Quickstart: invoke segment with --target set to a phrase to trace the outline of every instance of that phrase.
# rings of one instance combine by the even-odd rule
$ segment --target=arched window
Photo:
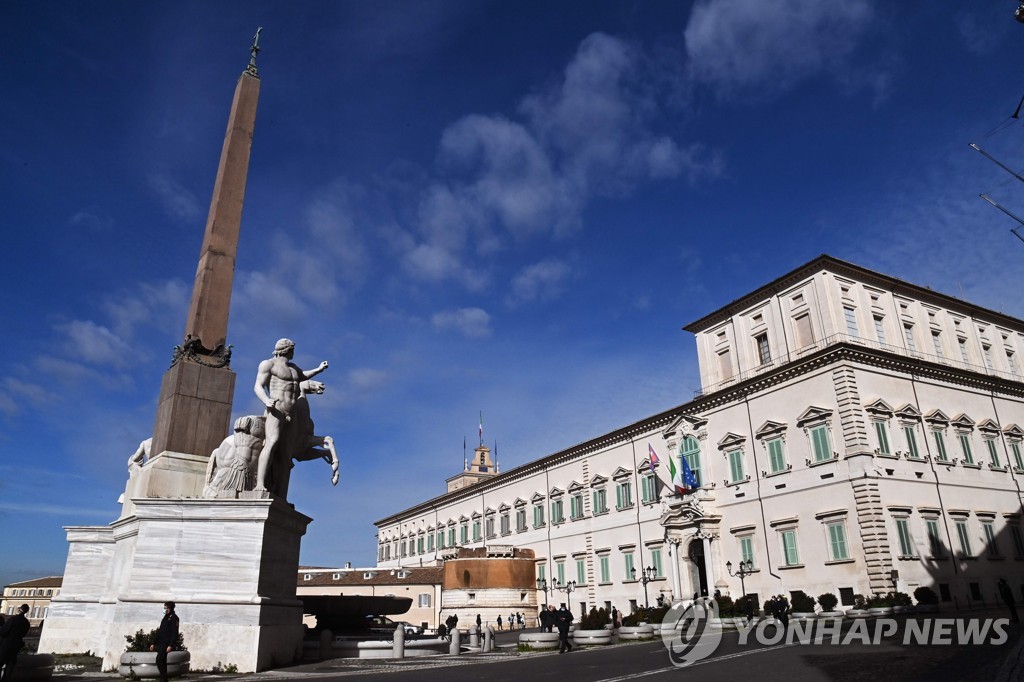
[[[692,436],[685,436],[680,447],[681,458],[686,461],[697,481],[699,486],[703,485],[701,473],[700,454],[700,449],[698,440]]]

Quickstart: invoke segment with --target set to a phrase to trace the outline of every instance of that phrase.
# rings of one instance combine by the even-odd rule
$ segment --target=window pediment
[[[932,424],[946,426],[950,423],[950,418],[940,409],[935,409],[924,416],[924,420]]]
[[[1000,430],[999,426],[993,419],[986,419],[977,426],[978,430],[993,435],[997,434]]]
[[[1024,429],[1021,429],[1021,427],[1015,424],[1011,424],[1002,432],[1008,437],[1020,439],[1024,438]]]
[[[707,420],[703,418],[693,415],[681,415],[668,426],[662,433],[663,439],[669,440],[679,435],[695,434],[707,424]]]
[[[591,479],[590,486],[592,487],[596,487],[607,484],[608,479],[601,475],[596,475]]]
[[[536,492],[531,498],[531,502],[535,503],[539,503],[544,501],[545,497],[542,493]]]
[[[495,515],[496,511],[494,508],[488,507],[489,508],[485,509],[484,515],[487,516],[491,516]]]
[[[885,417],[890,417],[894,414],[894,408],[881,398],[869,404],[865,405],[864,409],[874,416]]]
[[[469,519],[468,517],[464,515],[460,515],[458,521],[463,523],[469,521]]]
[[[651,466],[650,460],[646,458],[641,461],[637,468],[637,473],[645,473],[651,471],[655,468]]]
[[[825,408],[814,406],[810,406],[797,419],[797,427],[803,427],[810,426],[827,420],[831,418],[833,411]]]
[[[754,436],[758,439],[762,439],[771,438],[783,435],[788,427],[787,424],[774,421],[768,420],[757,429]]]
[[[961,413],[954,418],[951,423],[955,428],[966,430],[972,430],[976,424],[974,420],[964,413]]]
[[[576,481],[572,481],[567,489],[569,493],[574,493],[579,491],[583,489],[582,484]]]
[[[527,501],[526,501],[521,498],[517,498],[513,504],[517,508],[525,507],[527,505]]]
[[[553,487],[549,493],[550,497],[554,498],[556,497],[560,497],[564,494],[563,490],[557,487]]]
[[[901,419],[912,421],[920,421],[922,414],[914,405],[908,403],[896,410],[894,414]]]
[[[505,512],[509,511],[511,507],[508,503],[503,502],[498,508],[499,513],[500,512]]]
[[[744,444],[746,440],[744,436],[729,431],[717,444],[718,449],[724,450]]]
[[[474,520],[481,518],[482,514],[478,511],[474,511],[471,517]]]
[[[612,478],[616,480],[622,479],[631,476],[632,472],[622,467],[618,467],[612,475]]]

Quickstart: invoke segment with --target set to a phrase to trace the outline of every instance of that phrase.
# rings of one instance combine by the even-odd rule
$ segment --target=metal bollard
[[[460,655],[461,651],[461,632],[457,628],[451,629],[450,655]]]
[[[319,646],[320,644],[319,656],[320,660],[326,660],[330,658],[332,653],[333,635],[332,631],[328,630],[322,630],[319,635]]]
[[[484,628],[484,642],[482,651],[488,652],[493,650],[493,638],[494,632],[492,628],[488,626],[489,627]]]
[[[396,629],[393,642],[393,658],[404,658],[405,640],[405,631],[403,626],[399,625]]]

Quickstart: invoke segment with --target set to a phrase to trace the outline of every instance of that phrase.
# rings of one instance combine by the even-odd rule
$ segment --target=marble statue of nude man
[[[295,426],[290,424],[293,409],[302,395],[301,383],[321,373],[329,366],[325,360],[315,369],[305,372],[291,361],[294,356],[294,342],[288,339],[281,339],[276,344],[272,358],[262,361],[259,366],[254,391],[266,407],[265,440],[258,459],[256,482],[256,490],[264,491],[275,486],[267,484],[273,480],[275,467],[291,467],[292,452],[285,451],[289,446],[292,437],[289,432]]]

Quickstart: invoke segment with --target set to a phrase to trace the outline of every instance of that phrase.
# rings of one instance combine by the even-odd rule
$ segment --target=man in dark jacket
[[[564,603],[562,603],[559,610],[555,613],[557,626],[559,634],[560,653],[572,652],[572,646],[569,641],[569,635],[570,627],[573,621],[573,616]]]
[[[149,648],[157,653],[156,662],[159,673],[160,682],[168,682],[167,667],[167,654],[172,651],[176,644],[179,632],[179,620],[174,611],[175,603],[169,601],[164,604],[165,614],[159,626],[154,644]]]
[[[13,673],[17,660],[18,654],[24,645],[23,639],[29,629],[29,622],[26,616],[29,610],[28,604],[23,604],[15,615],[8,620],[0,630],[0,665],[3,669],[1,680],[7,681],[13,678]]]

